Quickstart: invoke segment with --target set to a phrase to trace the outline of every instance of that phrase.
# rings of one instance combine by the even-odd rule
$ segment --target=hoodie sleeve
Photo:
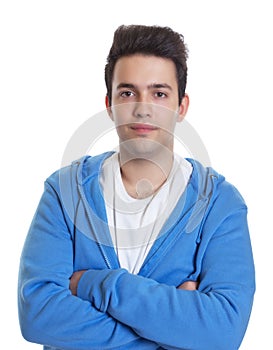
[[[81,298],[92,301],[99,311],[108,313],[114,318],[132,328],[136,333],[142,337],[158,343],[165,349],[218,350],[234,350],[238,349],[242,340],[249,320],[255,287],[254,274],[254,267],[246,217],[247,211],[245,205],[227,213],[224,208],[229,206],[228,200],[232,201],[232,196],[222,196],[220,201],[216,202],[208,217],[203,229],[200,250],[196,259],[199,259],[200,269],[198,278],[200,283],[198,290],[194,291],[179,290],[172,286],[159,283],[152,279],[130,274],[126,270],[120,269],[113,271],[104,270],[100,271],[89,270],[85,273],[79,283],[78,294]]]
[[[29,341],[64,349],[84,349],[88,350],[95,349],[115,349],[123,346],[129,349],[139,348],[144,349],[158,349],[157,345],[140,337],[129,327],[121,323],[108,314],[97,310],[90,301],[85,301],[72,295],[69,289],[69,280],[73,272],[73,244],[69,228],[57,194],[50,184],[46,182],[44,192],[34,217],[22,252],[19,275],[18,294],[19,320],[23,336]]]

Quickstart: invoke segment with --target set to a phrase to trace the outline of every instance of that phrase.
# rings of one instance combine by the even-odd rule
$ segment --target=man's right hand
[[[198,282],[194,281],[187,281],[181,284],[181,285],[177,287],[177,289],[188,290],[197,290],[198,288]]]
[[[73,295],[76,296],[77,294],[77,289],[79,281],[83,274],[87,270],[82,270],[74,272],[70,279],[70,285],[69,287]]]

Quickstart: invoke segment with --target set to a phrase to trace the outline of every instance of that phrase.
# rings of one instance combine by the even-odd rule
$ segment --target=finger
[[[178,287],[178,289],[189,290],[197,290],[198,286],[198,283],[195,281],[187,281],[183,283]]]

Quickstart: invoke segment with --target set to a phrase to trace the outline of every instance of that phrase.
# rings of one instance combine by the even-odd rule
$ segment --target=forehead
[[[117,60],[114,70],[113,79],[113,86],[118,85],[120,82],[133,83],[137,85],[143,85],[154,83],[166,83],[172,86],[177,86],[176,72],[176,68],[174,63],[172,60],[160,57],[148,55],[134,54],[136,55],[124,56]]]

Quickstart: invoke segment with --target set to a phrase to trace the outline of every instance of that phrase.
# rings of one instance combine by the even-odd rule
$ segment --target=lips
[[[130,128],[135,131],[139,133],[148,133],[158,129],[156,126],[149,124],[145,124],[138,123],[131,125]]]

